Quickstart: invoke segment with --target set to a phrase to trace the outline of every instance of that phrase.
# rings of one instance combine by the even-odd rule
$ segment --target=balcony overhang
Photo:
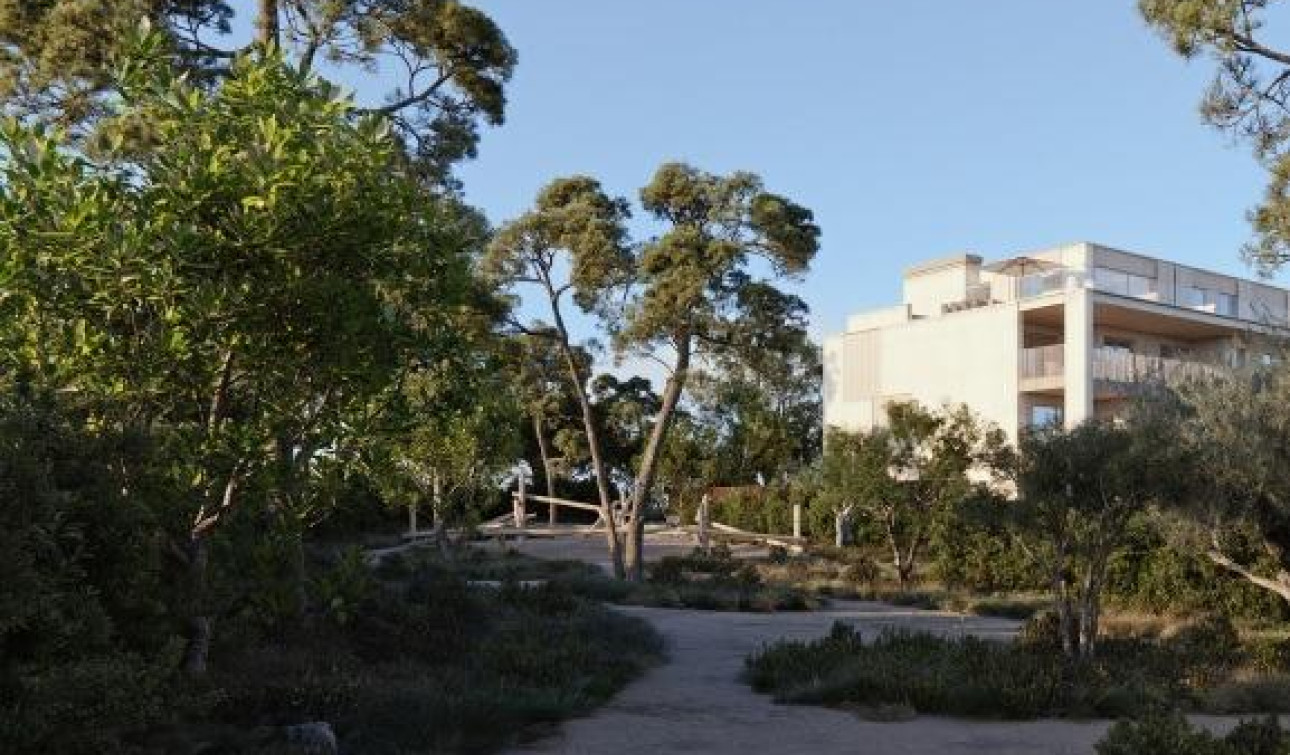
[[[1099,326],[1149,333],[1186,340],[1201,340],[1226,337],[1242,333],[1285,334],[1284,330],[1251,322],[1148,300],[1098,292],[1092,294],[1094,309],[1094,323]]]

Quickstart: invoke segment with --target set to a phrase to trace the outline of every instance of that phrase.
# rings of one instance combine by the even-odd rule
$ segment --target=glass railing
[[[1064,291],[1073,288],[1082,287],[1085,283],[1085,275],[1081,271],[1063,268],[1022,276],[1019,280],[1018,290],[1020,298],[1031,298]]]
[[[1226,369],[1220,365],[1207,362],[1138,354],[1121,349],[1100,347],[1093,351],[1093,378],[1097,380],[1120,383],[1174,382],[1220,376]]]
[[[1059,344],[1038,347],[1024,348],[1021,354],[1021,370],[1020,375],[1023,379],[1028,378],[1045,378],[1062,376],[1064,372],[1064,344]]]

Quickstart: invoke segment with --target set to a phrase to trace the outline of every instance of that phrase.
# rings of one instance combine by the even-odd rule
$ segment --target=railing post
[[[800,502],[794,502],[792,510],[792,533],[794,538],[800,539],[802,536],[802,506]]]
[[[513,514],[515,526],[522,529],[526,524],[526,481],[523,475],[519,475],[518,490],[514,500]]]
[[[706,492],[701,499],[697,515],[699,549],[706,553],[709,549],[709,541],[710,537],[709,532],[710,521],[709,516],[709,497]]]

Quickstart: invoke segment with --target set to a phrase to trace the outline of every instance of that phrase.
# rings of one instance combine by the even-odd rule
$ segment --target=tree
[[[1063,651],[1071,659],[1086,659],[1095,655],[1101,610],[1101,600],[1109,559],[1126,538],[1130,519],[1154,504],[1177,499],[1188,465],[1183,444],[1160,441],[1171,436],[1169,423],[1163,414],[1138,408],[1123,425],[1089,422],[1070,430],[1052,428],[1034,432],[1023,439],[1018,484],[1021,499],[1012,509],[1022,532],[1030,541],[1046,566],[1058,611]]]
[[[718,177],[681,164],[665,164],[641,192],[642,208],[666,228],[659,236],[634,247],[627,245],[627,202],[607,196],[595,180],[583,177],[556,180],[539,194],[536,209],[507,225],[498,233],[494,266],[512,283],[535,283],[544,291],[554,317],[554,344],[570,355],[569,337],[559,303],[572,290],[576,304],[612,335],[617,354],[641,356],[666,365],[668,376],[635,473],[624,519],[623,567],[628,578],[643,578],[642,551],[645,513],[652,495],[662,449],[696,361],[749,348],[764,322],[748,316],[765,299],[751,294],[771,285],[752,276],[752,260],[759,259],[773,278],[791,277],[804,272],[817,249],[819,232],[808,210],[763,189],[760,180],[747,172]],[[589,446],[604,508],[608,499],[602,443],[586,388],[587,378],[570,359],[570,378],[580,395]],[[559,252],[567,252],[568,280],[556,279]]]
[[[767,323],[748,316],[761,302],[752,292],[770,289],[770,282],[754,278],[750,268],[755,257],[774,278],[791,278],[804,272],[817,251],[819,230],[810,211],[781,196],[765,191],[759,178],[746,172],[717,177],[680,163],[663,164],[640,194],[642,207],[666,229],[657,237],[641,245],[633,261],[634,293],[612,327],[616,349],[666,362],[668,370],[658,411],[636,472],[628,513],[625,564],[629,575],[639,579],[643,573],[644,516],[651,497],[664,442],[696,362],[751,348]],[[670,364],[659,354],[670,354]]]
[[[232,62],[250,50],[277,47],[290,56],[300,70],[310,72],[325,65],[334,70],[349,66],[390,72],[401,80],[380,102],[368,103],[365,110],[389,116],[424,181],[452,184],[448,171],[453,163],[474,155],[480,123],[500,124],[505,116],[505,86],[516,64],[516,52],[488,16],[453,0],[257,0],[251,11],[253,39],[235,39],[232,32],[241,9],[225,0],[11,0],[0,3],[0,96],[4,113],[65,126],[85,125],[110,112],[114,61],[120,58],[122,42],[144,17],[165,34],[166,58],[177,72],[188,73],[192,82],[211,85],[234,74]]]
[[[892,459],[892,442],[886,429],[878,428],[868,433],[854,433],[833,429],[828,430],[819,476],[819,490],[815,501],[833,511],[835,545],[840,548],[850,544],[852,523],[857,512],[876,512],[888,507],[894,508],[898,498],[898,491],[889,470]]]
[[[0,187],[0,275],[5,281],[0,374],[7,380],[78,395],[94,409],[93,423],[166,435],[190,495],[174,504],[185,515],[179,551],[187,562],[192,614],[187,669],[203,671],[212,630],[205,589],[210,538],[260,490],[278,489],[263,502],[269,519],[290,527],[295,490],[320,450],[338,445],[351,418],[388,386],[412,359],[433,356],[469,286],[472,237],[455,202],[428,197],[405,167],[399,143],[380,116],[361,116],[327,84],[273,56],[233,59],[228,77],[208,91],[177,75],[165,60],[165,41],[155,33],[135,42],[134,56],[121,66],[114,107],[98,126],[102,155],[93,163],[78,153],[66,134],[10,122],[0,134],[0,148],[7,157]],[[143,151],[120,135],[144,121],[156,140]]]
[[[622,222],[629,213],[625,202],[607,196],[596,181],[585,176],[555,180],[540,192],[533,210],[500,228],[490,245],[485,270],[503,286],[536,288],[545,299],[552,319],[551,326],[540,321],[525,323],[513,320],[514,327],[525,335],[546,339],[563,361],[570,389],[576,396],[599,500],[600,518],[605,523],[608,548],[615,575],[625,574],[614,503],[603,448],[602,433],[589,390],[589,366],[566,326],[566,299],[571,295],[577,308],[586,313],[606,310],[614,293],[628,278],[631,259]]]
[[[1249,213],[1257,238],[1246,247],[1246,256],[1266,273],[1279,268],[1290,258],[1290,70],[1290,50],[1277,46],[1277,37],[1268,30],[1264,16],[1270,0],[1139,0],[1140,14],[1184,57],[1191,58],[1205,52],[1213,56],[1218,65],[1217,73],[1202,102],[1201,111],[1204,120],[1215,127],[1251,142],[1256,155],[1271,174],[1263,202]]]
[[[1217,565],[1290,603],[1290,471],[1287,467],[1287,450],[1290,446],[1290,427],[1285,409],[1290,401],[1290,373],[1284,365],[1275,365],[1184,388],[1181,395],[1189,411],[1180,433],[1189,440],[1198,467],[1192,494],[1170,510],[1182,515],[1184,545],[1196,548]]]
[[[1008,471],[1011,455],[1002,431],[982,424],[964,407],[933,412],[913,403],[893,402],[886,407],[886,423],[864,434],[832,430],[826,442],[823,464],[823,497],[836,512],[838,545],[842,545],[853,517],[862,516],[881,536],[891,552],[902,589],[910,585],[938,522],[958,503],[973,495],[981,486],[996,482]]]
[[[692,396],[701,420],[715,429],[719,477],[724,483],[737,485],[786,479],[790,474],[816,461],[822,444],[821,399],[822,370],[819,350],[806,334],[808,307],[801,299],[764,284],[750,285],[740,295],[747,303],[742,307],[748,338],[736,348],[715,355],[703,369],[696,371]]]
[[[531,426],[531,434],[539,459],[546,495],[553,498],[556,494],[555,482],[560,474],[569,472],[575,461],[586,457],[582,434],[573,427],[581,422],[577,398],[569,385],[562,353],[553,348],[549,338],[540,334],[520,335],[510,339],[510,347],[506,351],[521,407]],[[583,374],[589,373],[593,361],[590,352],[575,345],[575,359]],[[553,503],[548,510],[553,522],[556,514],[556,507]],[[539,334],[549,328],[538,322],[535,327]],[[574,445],[580,450],[571,456],[570,449]]]

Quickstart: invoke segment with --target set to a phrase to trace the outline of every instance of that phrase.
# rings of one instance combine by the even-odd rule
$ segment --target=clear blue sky
[[[771,2],[756,0],[474,0],[502,26],[520,54],[505,126],[485,133],[477,160],[460,169],[469,199],[497,223],[524,210],[539,187],[553,177],[581,172],[598,176],[612,192],[633,196],[661,161],[680,159],[713,172],[745,169],[762,174],[769,188],[812,208],[823,231],[821,254],[799,291],[811,304],[816,335],[838,330],[848,312],[896,302],[902,267],[959,250],[992,257],[1076,240],[1090,240],[1245,276],[1238,249],[1250,236],[1244,212],[1258,200],[1265,178],[1246,148],[1200,123],[1196,106],[1213,69],[1209,60],[1181,61],[1138,19],[1134,0],[996,0]]]

